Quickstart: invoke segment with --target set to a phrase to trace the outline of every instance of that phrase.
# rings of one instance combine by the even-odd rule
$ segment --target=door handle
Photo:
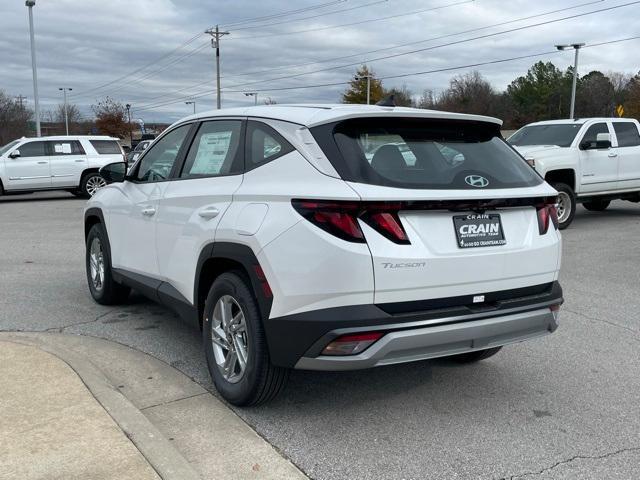
[[[608,157],[613,158],[617,157],[619,155],[615,152],[610,152],[608,155]]]
[[[82,159],[78,159],[74,161],[77,163],[83,163],[86,161]]]
[[[49,162],[45,161],[38,161],[37,164],[46,164]]]
[[[205,219],[212,219],[216,217],[220,212],[219,211],[216,207],[206,207],[201,210],[198,213],[199,216]]]
[[[147,216],[152,216],[156,213],[156,209],[152,207],[144,207],[141,211],[142,215]]]

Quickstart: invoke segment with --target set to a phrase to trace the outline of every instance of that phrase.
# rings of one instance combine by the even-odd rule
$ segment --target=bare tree
[[[30,134],[32,130],[29,124],[33,116],[33,111],[22,104],[12,97],[8,96],[5,92],[0,90],[0,145],[3,145],[17,138]]]
[[[443,92],[437,99],[436,104],[438,109],[456,112],[460,112],[486,115],[490,115],[492,111],[492,106],[496,96],[496,93],[491,85],[482,76],[479,72],[474,71],[467,74],[456,76],[450,80],[449,88]]]
[[[415,103],[413,99],[413,94],[406,85],[403,85],[399,88],[394,87],[389,90],[385,90],[383,96],[394,95],[395,104],[398,106],[411,107],[415,106]]]
[[[124,105],[108,97],[107,97],[91,107],[96,117],[96,126],[101,133],[108,135],[124,138],[129,133],[129,125],[127,121],[126,110]]]

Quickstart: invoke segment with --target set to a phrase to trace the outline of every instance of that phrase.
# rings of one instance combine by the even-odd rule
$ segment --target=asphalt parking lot
[[[573,225],[563,233],[564,251],[561,279],[566,301],[561,313],[561,326],[554,336],[506,348],[499,355],[473,366],[459,366],[443,359],[348,373],[294,372],[286,390],[275,402],[258,408],[235,410],[243,419],[311,477],[319,479],[528,478],[640,478],[640,250],[640,205],[615,201],[605,213],[588,212],[580,207]],[[82,211],[84,202],[62,192],[0,198],[0,331],[56,331],[101,337],[134,347],[176,367],[207,388],[212,389],[204,361],[199,333],[184,325],[162,307],[133,295],[127,305],[114,308],[99,306],[90,299],[85,280]]]

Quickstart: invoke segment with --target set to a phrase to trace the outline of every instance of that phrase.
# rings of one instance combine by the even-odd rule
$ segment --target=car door
[[[231,203],[233,194],[242,183],[243,161],[243,121],[239,119],[221,119],[202,122],[199,126],[178,177],[169,182],[159,202],[157,221],[156,247],[161,278],[177,289],[182,296],[192,302],[193,285],[198,257],[203,246],[213,241],[218,223]]]
[[[53,187],[76,187],[79,185],[82,172],[87,168],[87,156],[84,149],[78,140],[64,140],[49,141],[51,181]]]
[[[622,190],[635,189],[640,188],[640,135],[637,124],[631,121],[613,121],[613,127],[617,143],[617,149],[619,168],[619,177],[618,188]]]
[[[122,195],[110,203],[109,232],[112,254],[112,260],[114,267],[153,278],[159,278],[159,273],[155,245],[155,219],[158,212],[158,200],[162,197],[171,176],[186,148],[186,143],[192,124],[183,124],[164,134],[145,154],[135,169],[121,187]]]
[[[579,151],[581,171],[580,176],[580,180],[581,186],[580,193],[589,193],[616,190],[618,181],[618,155],[614,147],[606,149],[596,147],[597,134],[606,133],[611,134],[608,123],[603,121],[591,124],[579,141]]]
[[[18,146],[9,153],[5,162],[5,167],[7,182],[5,186],[6,190],[32,190],[51,188],[51,183],[50,162],[47,141],[29,141]],[[19,152],[19,156],[15,155]]]

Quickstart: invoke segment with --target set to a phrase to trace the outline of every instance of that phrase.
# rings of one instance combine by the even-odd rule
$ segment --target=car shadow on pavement
[[[0,203],[20,203],[37,202],[48,201],[46,202],[55,201],[63,201],[74,200],[79,201],[86,202],[86,199],[80,198],[73,195],[69,193],[70,194],[51,196],[45,196],[37,195],[39,196],[21,195],[6,195],[0,196]]]

